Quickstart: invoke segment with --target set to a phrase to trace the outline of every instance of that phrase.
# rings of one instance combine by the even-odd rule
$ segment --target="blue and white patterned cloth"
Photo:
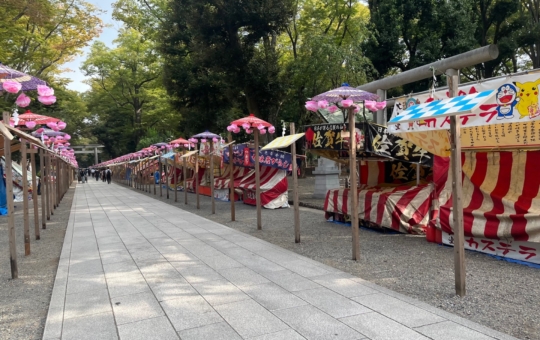
[[[496,91],[494,90],[489,90],[468,95],[450,98],[412,106],[401,113],[400,115],[393,118],[388,122],[391,124],[409,122],[431,118],[435,118],[447,116],[465,114],[471,112],[490,99],[495,95]]]

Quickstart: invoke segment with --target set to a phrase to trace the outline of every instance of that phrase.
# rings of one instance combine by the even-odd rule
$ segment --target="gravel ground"
[[[256,209],[237,201],[236,208],[237,222],[230,222],[230,203],[216,201],[216,215],[211,215],[210,198],[201,196],[201,210],[195,208],[195,194],[188,194],[189,204],[184,205],[184,192],[178,192],[178,203],[174,203],[174,193],[170,192],[171,199],[161,198],[161,200],[277,245],[400,293],[404,294],[486,326],[522,339],[540,340],[540,270],[522,265],[497,260],[487,255],[470,251],[466,251],[467,295],[463,298],[455,297],[453,265],[453,248],[426,242],[425,237],[397,234],[388,234],[360,229],[361,260],[357,262],[351,260],[351,227],[325,222],[323,211],[301,207],[302,243],[294,244],[293,209],[262,210],[263,230],[256,231]],[[301,180],[302,197],[309,198],[309,182],[313,179]],[[318,201],[309,201],[314,205]],[[141,191],[136,192],[150,195]]]
[[[55,277],[71,207],[74,191],[74,186],[66,194],[48,223],[46,230],[41,230],[41,240],[36,241],[34,233],[33,204],[30,204],[31,255],[24,257],[24,246],[22,203],[16,203],[15,219],[17,239],[18,267],[19,278],[12,281],[9,259],[9,248],[6,216],[0,216],[0,246],[2,250],[0,258],[0,339],[41,339],[46,319]],[[41,199],[39,195],[38,199],[41,204]]]

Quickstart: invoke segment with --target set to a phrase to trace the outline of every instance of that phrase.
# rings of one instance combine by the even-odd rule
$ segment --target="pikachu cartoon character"
[[[516,108],[520,115],[520,119],[521,119],[527,116],[533,116],[537,114],[539,100],[538,95],[539,93],[538,86],[540,83],[540,79],[534,81],[522,83],[518,82],[513,83],[519,88],[518,95],[518,100]]]

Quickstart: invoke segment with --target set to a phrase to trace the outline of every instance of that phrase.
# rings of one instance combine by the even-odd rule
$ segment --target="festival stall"
[[[455,226],[452,216],[452,170],[449,164],[450,139],[448,131],[450,124],[449,116],[439,116],[457,108],[468,108],[465,113],[458,116],[461,127],[461,146],[463,221],[465,248],[507,258],[536,263],[540,263],[540,177],[534,174],[540,163],[540,115],[538,89],[540,78],[536,73],[498,78],[460,87],[458,96],[452,103],[445,90],[396,100],[389,130],[423,147],[434,154],[434,185],[433,216],[428,234],[429,241],[453,245]]]
[[[259,196],[262,206],[268,209],[275,209],[283,207],[288,207],[288,189],[287,172],[292,170],[292,158],[290,153],[276,150],[259,150],[259,157],[260,179],[259,188],[260,192]],[[250,205],[256,205],[257,175],[255,169],[255,147],[245,143],[233,145],[233,159],[232,163],[236,169],[245,169],[237,172],[244,174],[243,177],[236,177],[234,181],[235,191],[240,194],[244,203]],[[230,158],[229,150],[225,149],[223,153],[223,162],[230,165]]]
[[[393,230],[405,233],[418,234],[425,234],[430,218],[431,197],[433,188],[431,170],[433,155],[396,135],[390,134],[384,126],[368,123],[357,123],[355,128],[358,138],[357,143],[358,175],[358,217],[361,225],[372,228]],[[321,124],[306,127],[306,149],[317,155],[346,164],[348,160],[348,126],[341,124]],[[351,222],[350,188],[336,188],[328,191],[324,203],[324,209],[327,219],[342,222]]]

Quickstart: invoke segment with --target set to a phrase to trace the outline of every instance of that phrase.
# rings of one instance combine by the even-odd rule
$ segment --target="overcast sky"
[[[95,39],[103,42],[109,46],[113,46],[113,40],[117,37],[117,33],[122,24],[113,20],[111,16],[112,12],[112,8],[111,4],[115,2],[115,0],[86,0],[106,12],[101,15],[102,22],[110,26],[103,29],[103,31],[99,37]],[[71,79],[72,81],[68,86],[68,88],[81,92],[88,90],[89,86],[83,83],[84,77],[80,70],[80,67],[85,59],[90,47],[90,45],[84,49],[84,54],[78,57],[73,61],[64,65],[67,68],[71,69],[73,72],[66,72],[61,76]]]

